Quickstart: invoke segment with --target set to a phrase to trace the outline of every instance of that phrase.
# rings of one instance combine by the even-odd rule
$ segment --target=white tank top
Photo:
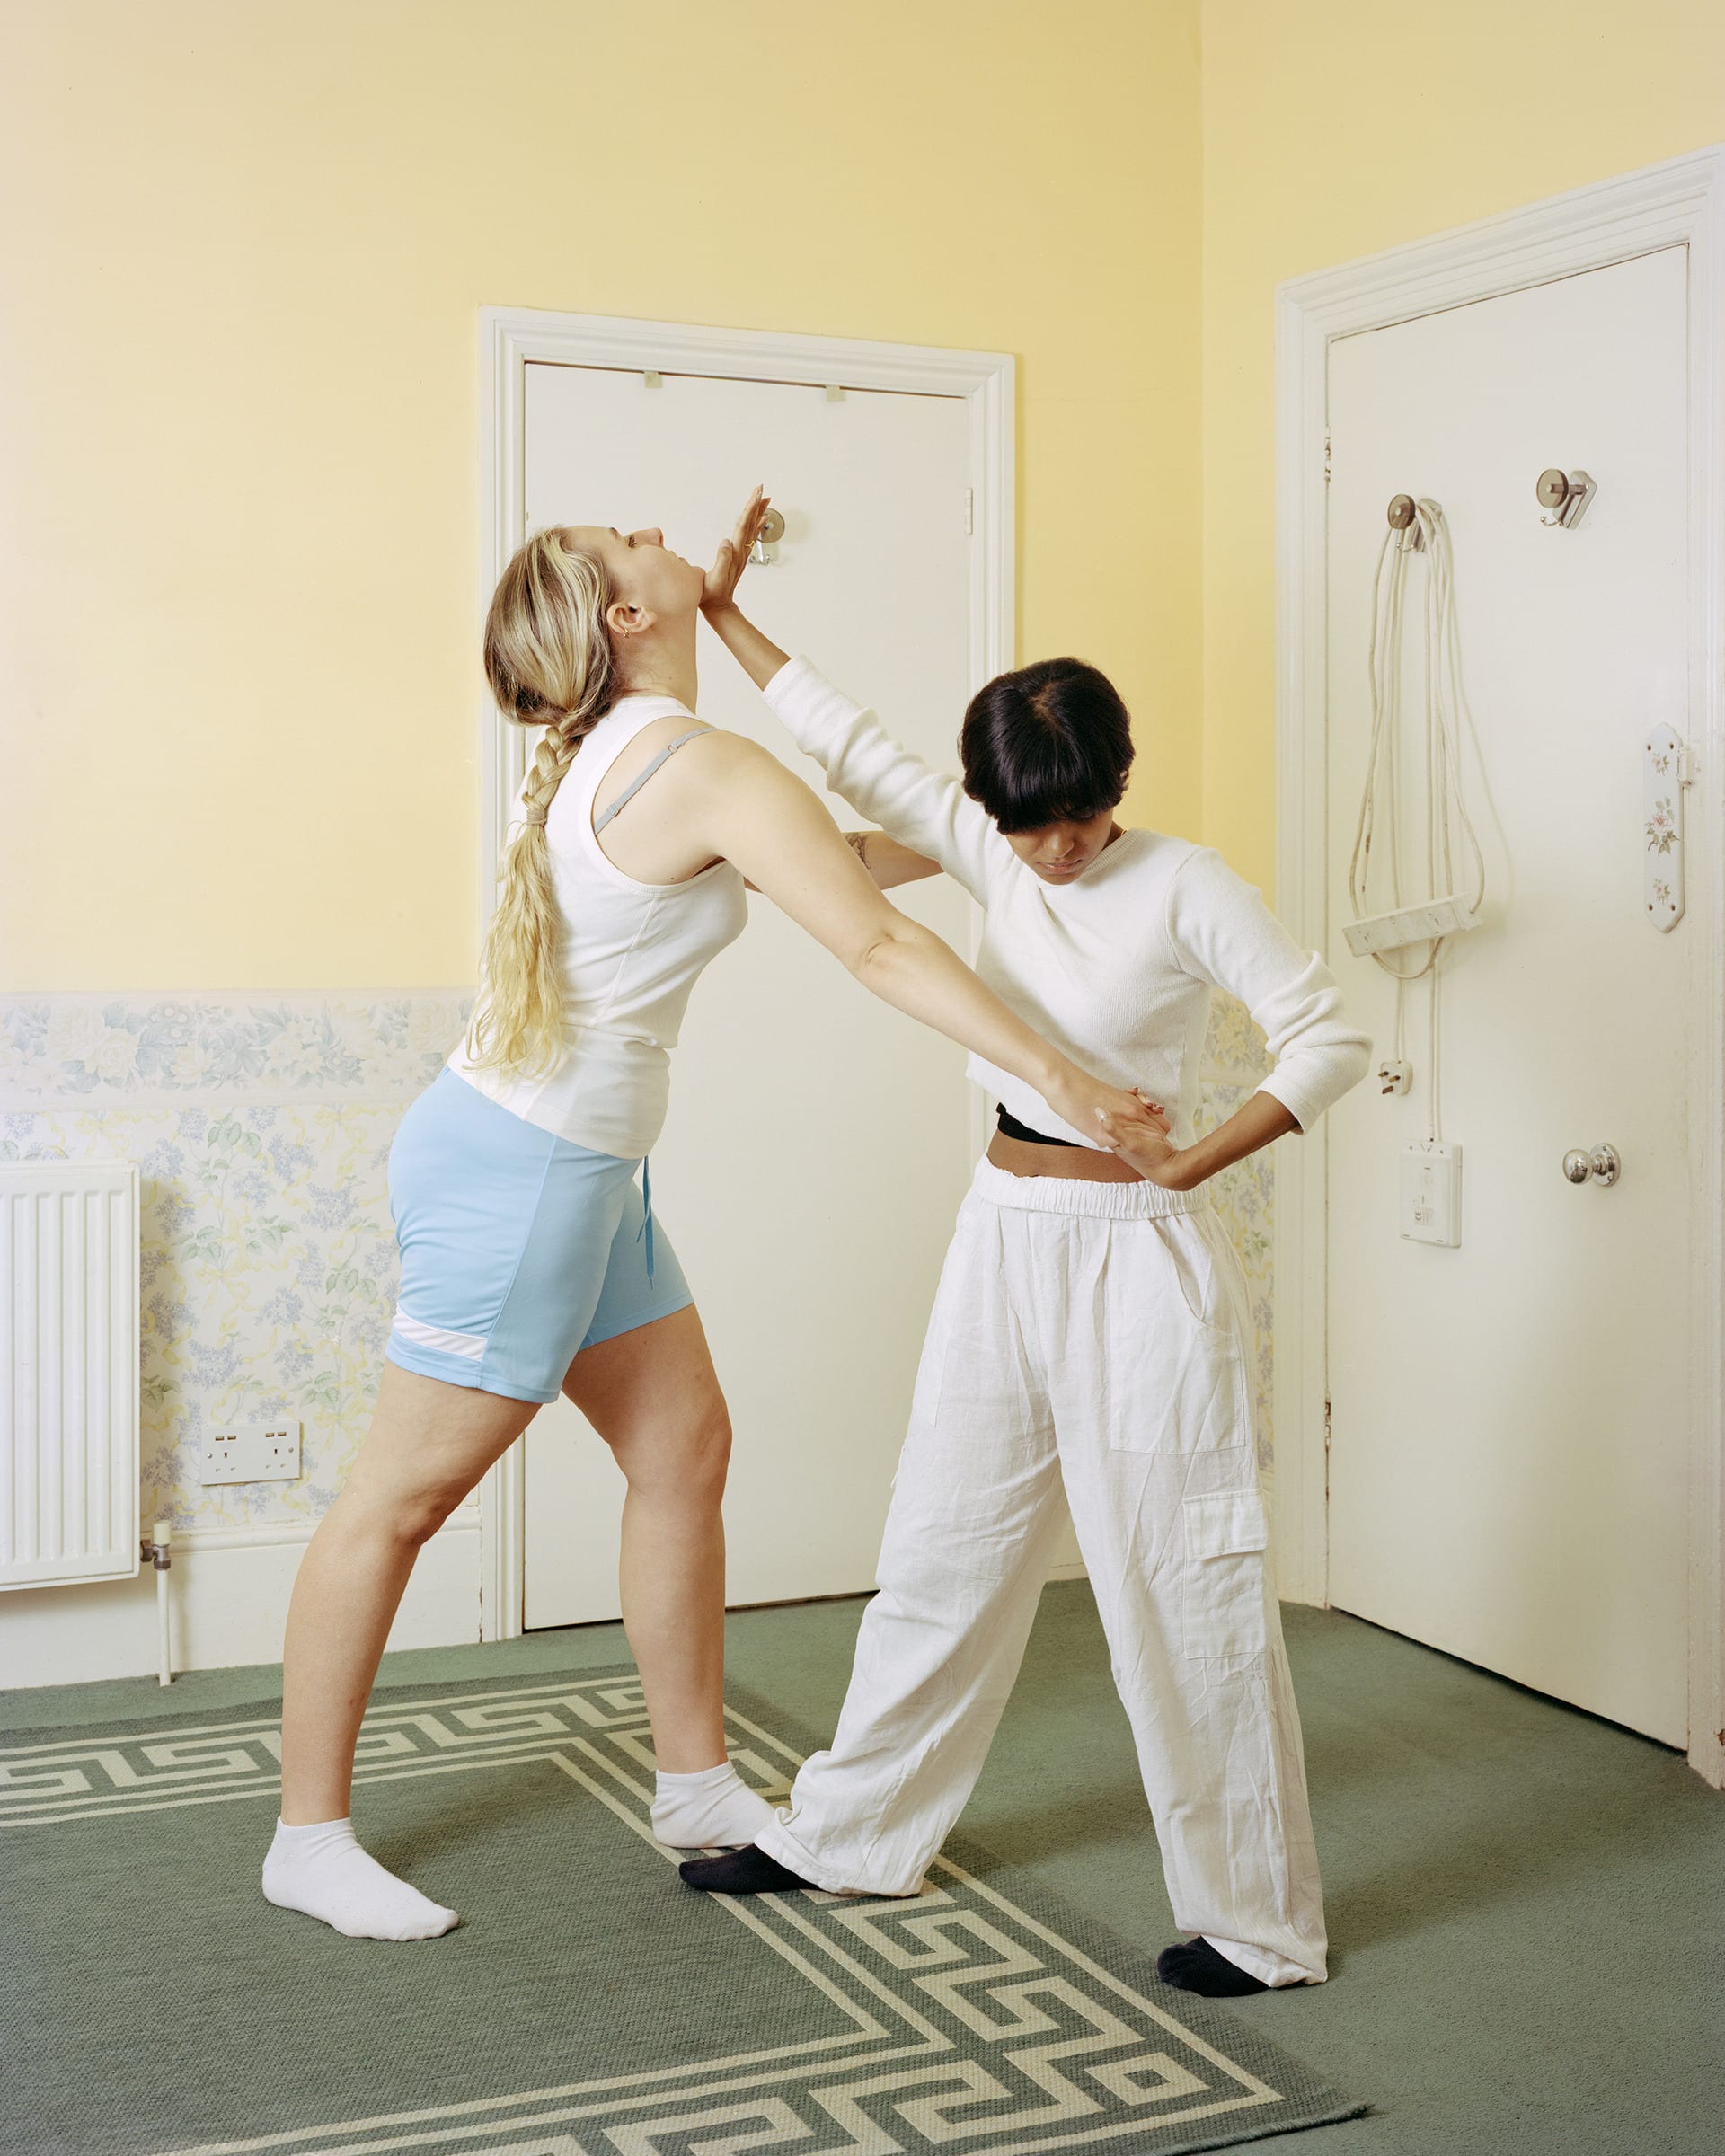
[[[694,983],[706,964],[741,932],[748,916],[743,877],[730,863],[721,861],[683,883],[645,884],[624,873],[606,856],[594,832],[593,800],[614,760],[645,727],[668,717],[694,718],[680,702],[664,695],[635,694],[622,698],[584,739],[550,804],[545,827],[561,936],[564,1038],[557,1060],[539,1076],[470,1066],[464,1038],[447,1065],[509,1111],[582,1147],[622,1158],[641,1158],[650,1150],[662,1127],[668,1102],[669,1062]],[[519,800],[508,833],[511,841],[521,824]]]

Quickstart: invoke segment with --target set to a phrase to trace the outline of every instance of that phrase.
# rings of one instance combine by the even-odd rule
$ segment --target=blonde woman
[[[488,681],[505,716],[544,730],[519,797],[470,1035],[402,1121],[390,1157],[390,1194],[402,1251],[402,1288],[375,1415],[357,1464],[309,1545],[295,1588],[285,1646],[282,1805],[261,1881],[266,1897],[354,1936],[402,1940],[439,1935],[459,1921],[362,1851],[349,1818],[355,1740],[384,1645],[419,1549],[560,1389],[608,1443],[627,1481],[620,1573],[625,1630],[641,1676],[658,1761],[654,1831],[673,1847],[749,1844],[772,1815],[727,1761],[722,1723],[723,1541],[720,1509],[731,1432],[698,1315],[667,1238],[655,1233],[643,1166],[666,1113],[669,1056],[695,977],[746,923],[745,880],[765,894],[880,998],[1021,1078],[1071,1123],[1099,1132],[1106,1114],[1133,1145],[1165,1135],[1165,1123],[1127,1093],[1094,1082],[1001,1003],[939,939],[891,907],[813,794],[764,748],[694,720],[696,615],[730,601],[766,505],[758,488],[708,573],[666,549],[660,531],[572,526],[538,534],[509,563],[491,605],[483,648]]]

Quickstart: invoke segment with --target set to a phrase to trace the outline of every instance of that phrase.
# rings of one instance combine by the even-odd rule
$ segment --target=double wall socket
[[[297,1480],[301,1471],[301,1424],[297,1421],[239,1424],[234,1430],[207,1433],[203,1441],[200,1480],[204,1485],[244,1483],[270,1480]]]

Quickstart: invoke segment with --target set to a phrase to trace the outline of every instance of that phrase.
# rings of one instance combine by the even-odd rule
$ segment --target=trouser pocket
[[[1266,1649],[1266,1552],[1269,1538],[1267,1515],[1261,1495],[1255,1489],[1190,1495],[1181,1504],[1181,1524],[1186,1572],[1183,1637],[1186,1657],[1198,1660],[1230,1659],[1261,1655]]]
[[[1062,1379],[1068,1393],[1076,1381],[1092,1389],[1111,1449],[1139,1454],[1192,1454],[1223,1451],[1249,1443],[1252,1430],[1247,1317],[1233,1276],[1236,1262],[1214,1216],[1206,1212],[1134,1222],[1073,1224],[1105,1231],[1102,1249],[1080,1245],[1075,1252],[1075,1277],[1080,1263],[1100,1270],[1101,1296],[1074,1294]],[[1089,1369],[1075,1380],[1083,1356]]]

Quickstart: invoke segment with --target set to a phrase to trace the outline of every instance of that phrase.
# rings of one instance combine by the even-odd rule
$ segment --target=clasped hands
[[[1164,1109],[1135,1087],[1124,1097],[1130,1105],[1120,1112],[1099,1107],[1094,1112],[1102,1147],[1119,1155],[1145,1179],[1161,1187],[1174,1189],[1188,1188],[1181,1171],[1182,1152],[1169,1142],[1169,1118]]]

